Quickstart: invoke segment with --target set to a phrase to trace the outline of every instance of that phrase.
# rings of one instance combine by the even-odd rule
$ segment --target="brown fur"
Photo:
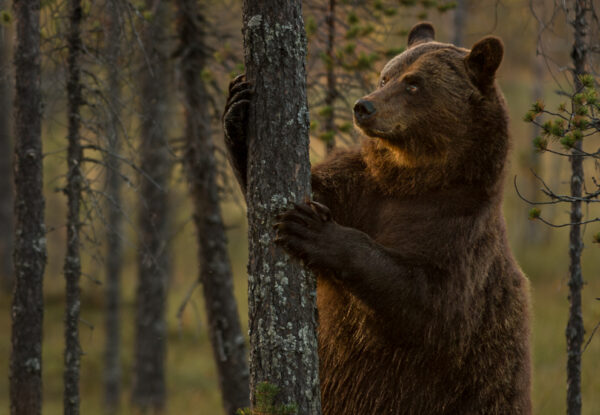
[[[502,56],[502,44],[496,38],[485,38],[470,51],[433,41],[433,29],[427,23],[416,26],[409,36],[409,50],[391,60],[382,71],[380,88],[365,97],[377,109],[373,117],[355,121],[366,137],[361,149],[338,151],[313,170],[314,202],[299,206],[278,219],[279,242],[293,255],[301,259],[318,274],[319,332],[323,413],[327,415],[406,414],[531,414],[530,381],[528,282],[519,269],[509,249],[501,207],[503,174],[509,145],[505,102],[493,79]]]

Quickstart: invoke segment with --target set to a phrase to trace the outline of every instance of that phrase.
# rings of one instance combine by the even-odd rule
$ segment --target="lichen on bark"
[[[290,207],[292,202],[300,202],[310,195],[310,166],[308,154],[308,133],[309,123],[306,96],[306,78],[305,73],[306,41],[302,19],[300,1],[279,2],[275,1],[261,2],[247,0],[244,4],[244,31],[246,74],[254,89],[248,127],[248,185],[247,192],[249,232],[249,298],[251,405],[256,406],[258,385],[265,381],[278,387],[275,404],[295,404],[299,414],[320,414],[320,398],[316,328],[316,284],[314,276],[288,257],[273,241],[275,234],[271,227],[276,214]]]

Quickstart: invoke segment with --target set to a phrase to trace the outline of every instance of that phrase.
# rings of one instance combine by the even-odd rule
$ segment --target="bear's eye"
[[[387,81],[387,77],[386,79],[385,77],[381,79],[380,84],[379,86],[382,87],[384,87],[388,80]]]
[[[406,87],[406,91],[412,94],[415,94],[418,90],[419,89],[417,85],[412,84],[408,84]]]

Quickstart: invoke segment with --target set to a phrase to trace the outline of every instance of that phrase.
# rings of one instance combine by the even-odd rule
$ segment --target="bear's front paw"
[[[226,143],[230,147],[246,146],[246,135],[248,119],[248,113],[250,101],[253,92],[251,83],[246,81],[245,75],[243,74],[238,76],[230,83],[227,101],[222,119]]]
[[[276,243],[281,246],[291,255],[303,261],[308,266],[318,268],[331,268],[336,266],[335,255],[331,255],[334,245],[340,242],[337,235],[340,226],[332,220],[330,210],[324,205],[314,201],[308,201],[301,204],[294,204],[294,208],[276,217],[277,221],[274,226],[277,231]]]

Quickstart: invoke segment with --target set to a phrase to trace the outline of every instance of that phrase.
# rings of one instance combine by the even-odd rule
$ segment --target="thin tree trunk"
[[[581,291],[583,287],[583,281],[581,265],[581,256],[583,248],[583,242],[581,236],[581,227],[582,215],[581,202],[577,200],[571,203],[570,222],[571,220],[569,254],[570,260],[569,275],[569,298],[570,302],[569,317],[566,330],[567,346],[567,415],[580,415],[582,406],[581,387],[581,352],[584,334],[584,329],[582,312]],[[579,78],[585,71],[587,52],[585,42],[587,29],[586,10],[591,6],[587,0],[574,0],[575,18],[572,22],[574,33],[574,41],[572,53],[574,68],[574,83],[575,91],[580,91],[583,86]],[[582,148],[582,141],[578,140],[575,144],[570,157],[571,165],[571,195],[577,199],[581,198],[584,179]],[[577,109],[575,105],[573,112]]]
[[[326,53],[328,58],[326,70],[327,76],[327,87],[325,101],[325,105],[330,109],[327,113],[324,125],[326,134],[328,138],[326,142],[326,149],[328,154],[335,148],[335,109],[336,87],[336,80],[334,70],[335,66],[334,63],[336,58],[334,49],[335,43],[335,10],[336,0],[329,0],[329,8],[326,21],[327,27],[327,40]]]
[[[233,292],[233,278],[227,250],[227,243],[224,226],[221,214],[218,188],[216,180],[216,163],[211,132],[211,119],[208,105],[210,100],[200,76],[205,66],[207,45],[203,33],[205,22],[199,11],[197,0],[178,0],[178,23],[181,57],[182,87],[185,99],[185,110],[186,164],[189,184],[194,205],[194,218],[197,231],[198,253],[200,268],[199,279],[203,287],[210,339],[217,368],[225,413],[229,415],[235,415],[236,411],[249,405],[249,378],[245,342],[242,334],[236,302]]]
[[[454,31],[453,44],[459,46],[464,46],[464,36],[466,20],[466,12],[467,14],[466,5],[467,0],[456,0],[456,6],[454,10],[454,17],[453,21]]]
[[[107,141],[106,170],[107,215],[107,234],[105,300],[105,327],[106,331],[104,381],[104,401],[107,412],[112,413],[116,412],[119,406],[120,396],[120,384],[121,374],[119,345],[120,341],[120,284],[122,268],[121,223],[122,225],[120,186],[121,188],[120,165],[117,156],[120,150],[120,132],[119,123],[121,111],[121,95],[119,73],[120,69],[118,59],[121,48],[121,37],[122,23],[120,15],[120,0],[109,0],[107,4],[108,22],[107,32],[106,61],[108,74],[107,103],[109,107],[106,128]]]
[[[42,112],[40,82],[40,0],[15,0],[13,4],[16,21],[16,46],[14,58],[16,81],[16,89],[14,105],[15,139],[15,164],[14,169],[15,191],[15,224],[14,255],[15,284],[12,307],[12,342],[10,372],[10,406],[12,415],[36,415],[41,413],[42,395],[42,339],[43,305],[42,285],[46,258],[46,243],[44,219],[43,172],[41,134],[41,116]]]
[[[12,94],[9,72],[10,58],[10,32],[7,26],[0,24],[0,108],[3,108],[0,112],[0,289],[9,293],[13,287],[12,247],[13,233],[13,208],[14,202],[12,182],[12,159],[11,155],[12,137],[10,129],[11,111],[10,98]],[[0,0],[0,10],[8,5],[8,1]]]
[[[306,41],[299,0],[281,1],[245,0],[243,10],[246,77],[255,87],[249,117],[248,134],[249,146],[247,199],[249,232],[249,281],[250,373],[251,405],[257,407],[257,386],[265,381],[280,389],[274,402],[295,405],[299,414],[321,414],[316,327],[316,284],[314,276],[298,263],[291,260],[273,241],[275,235],[272,227],[274,216],[294,202],[300,202],[310,195],[310,167],[308,149],[308,116],[305,67]]]
[[[148,64],[144,67],[140,77],[140,103],[142,107],[141,136],[141,168],[145,175],[141,180],[139,230],[140,228],[140,244],[138,264],[139,271],[136,311],[135,367],[132,401],[135,405],[144,408],[153,408],[156,412],[164,409],[166,398],[165,375],[166,341],[167,328],[165,313],[169,266],[168,249],[168,197],[167,190],[170,167],[166,128],[165,130],[168,85],[166,77],[167,67],[167,57],[163,50],[167,23],[166,19],[167,3],[163,1],[148,0],[146,7],[154,13],[144,30],[142,41]]]
[[[80,27],[82,18],[81,0],[70,0],[70,26],[68,38],[68,75],[67,86],[68,108],[68,137],[67,164],[68,168],[67,181],[65,192],[68,200],[67,233],[67,246],[64,267],[64,272],[66,283],[66,293],[64,375],[64,414],[75,415],[79,414],[79,377],[81,350],[79,342],[79,321],[81,300],[79,284],[81,273],[79,228],[80,230],[80,209],[82,178],[81,170],[82,154],[80,135],[82,92],[80,77],[81,65],[80,61],[82,46]]]

